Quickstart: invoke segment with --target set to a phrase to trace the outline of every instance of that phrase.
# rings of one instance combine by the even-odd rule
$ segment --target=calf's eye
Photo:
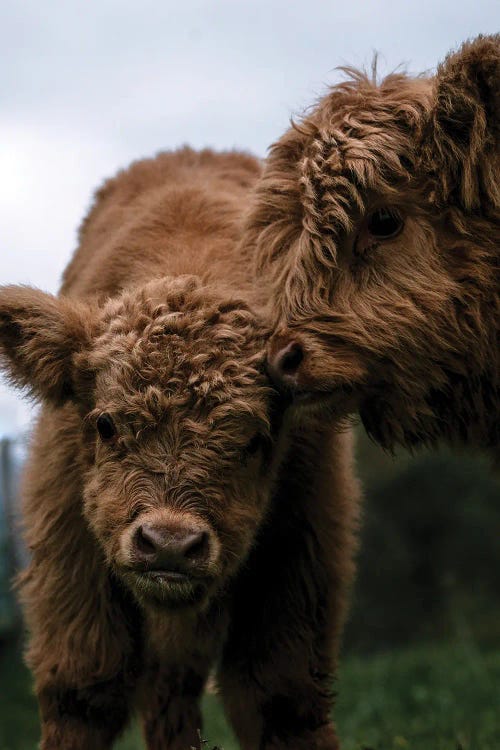
[[[111,416],[107,413],[103,413],[98,417],[96,425],[98,431],[101,438],[104,442],[110,441],[117,433],[115,425]]]
[[[396,237],[405,225],[399,211],[385,207],[376,210],[369,216],[367,227],[370,234],[379,239],[388,239]]]
[[[248,443],[245,448],[245,453],[248,455],[255,455],[264,444],[265,439],[263,435],[257,432],[251,439]]]

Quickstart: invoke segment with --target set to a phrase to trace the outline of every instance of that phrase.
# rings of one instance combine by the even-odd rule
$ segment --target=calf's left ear
[[[64,298],[58,298],[27,286],[0,286],[0,368],[6,372],[9,379],[14,385],[27,389],[37,398],[47,400],[54,404],[61,404],[74,396],[74,355],[90,343],[92,314],[89,306]]]
[[[496,208],[500,206],[500,181],[498,175],[500,139],[500,34],[480,36],[464,44],[458,51],[450,54],[438,68],[434,81],[433,101],[424,146],[424,155],[432,172],[437,176],[442,189],[441,199],[446,203],[456,203],[465,210],[475,210],[492,206]]]

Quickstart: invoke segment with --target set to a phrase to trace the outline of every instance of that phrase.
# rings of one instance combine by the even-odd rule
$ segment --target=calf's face
[[[332,410],[342,414],[359,409],[369,432],[386,447],[398,442],[410,445],[452,433],[467,439],[476,421],[498,406],[498,265],[500,238],[499,134],[500,130],[500,36],[476,39],[448,58],[434,78],[412,78],[394,74],[378,85],[359,73],[332,91],[305,120],[287,133],[273,148],[249,224],[249,240],[257,245],[260,274],[271,275],[275,285],[276,332],[269,346],[269,369],[275,380],[305,403],[327,402]],[[493,443],[499,428],[489,423],[489,438]]]
[[[100,546],[107,564],[144,604],[169,607],[200,606],[233,576],[249,551],[268,507],[278,452],[279,406],[263,369],[265,330],[245,304],[212,294],[191,277],[156,282],[95,309],[28,289],[8,287],[0,291],[0,344],[4,364],[12,379],[53,404],[72,401],[80,416],[83,475],[82,499],[85,518]]]

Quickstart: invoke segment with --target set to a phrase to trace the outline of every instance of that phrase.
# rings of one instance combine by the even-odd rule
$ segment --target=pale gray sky
[[[76,230],[97,184],[133,159],[184,144],[222,148],[241,147],[264,156],[267,147],[287,126],[290,116],[312,102],[337,75],[334,68],[340,64],[369,65],[374,51],[380,52],[380,71],[385,72],[404,62],[413,73],[432,68],[451,49],[470,36],[499,30],[500,10],[499,0],[341,0],[211,0],[141,0],[48,0],[2,0],[0,16],[0,283],[23,282],[56,292],[60,275],[75,246]],[[0,433],[25,425],[29,413],[6,386],[0,386]]]

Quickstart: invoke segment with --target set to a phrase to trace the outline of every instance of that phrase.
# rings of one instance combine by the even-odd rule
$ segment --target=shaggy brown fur
[[[105,184],[81,230],[80,246],[64,276],[63,295],[57,298],[23,286],[0,289],[0,354],[13,383],[26,387],[43,402],[24,487],[25,529],[32,560],[20,583],[30,637],[28,660],[34,672],[41,716],[43,750],[104,750],[118,737],[133,710],[139,710],[149,750],[186,750],[198,744],[199,700],[210,669],[216,664],[224,704],[244,750],[332,750],[338,746],[330,718],[332,677],[352,566],[358,491],[352,475],[350,439],[318,424],[305,439],[284,421],[283,406],[263,370],[267,330],[249,306],[245,290],[250,276],[235,251],[241,213],[260,170],[256,160],[241,154],[195,153],[187,149],[136,164]]]
[[[379,84],[362,73],[348,69],[349,80],[335,87],[272,147],[247,223],[243,251],[257,259],[258,277],[272,278],[276,334],[269,353],[272,374],[306,401],[327,397],[335,413],[359,410],[368,432],[382,445],[432,443],[441,438],[496,449],[500,436],[499,364],[500,130],[500,36],[496,35],[465,43],[458,52],[449,55],[433,77],[389,76]]]

